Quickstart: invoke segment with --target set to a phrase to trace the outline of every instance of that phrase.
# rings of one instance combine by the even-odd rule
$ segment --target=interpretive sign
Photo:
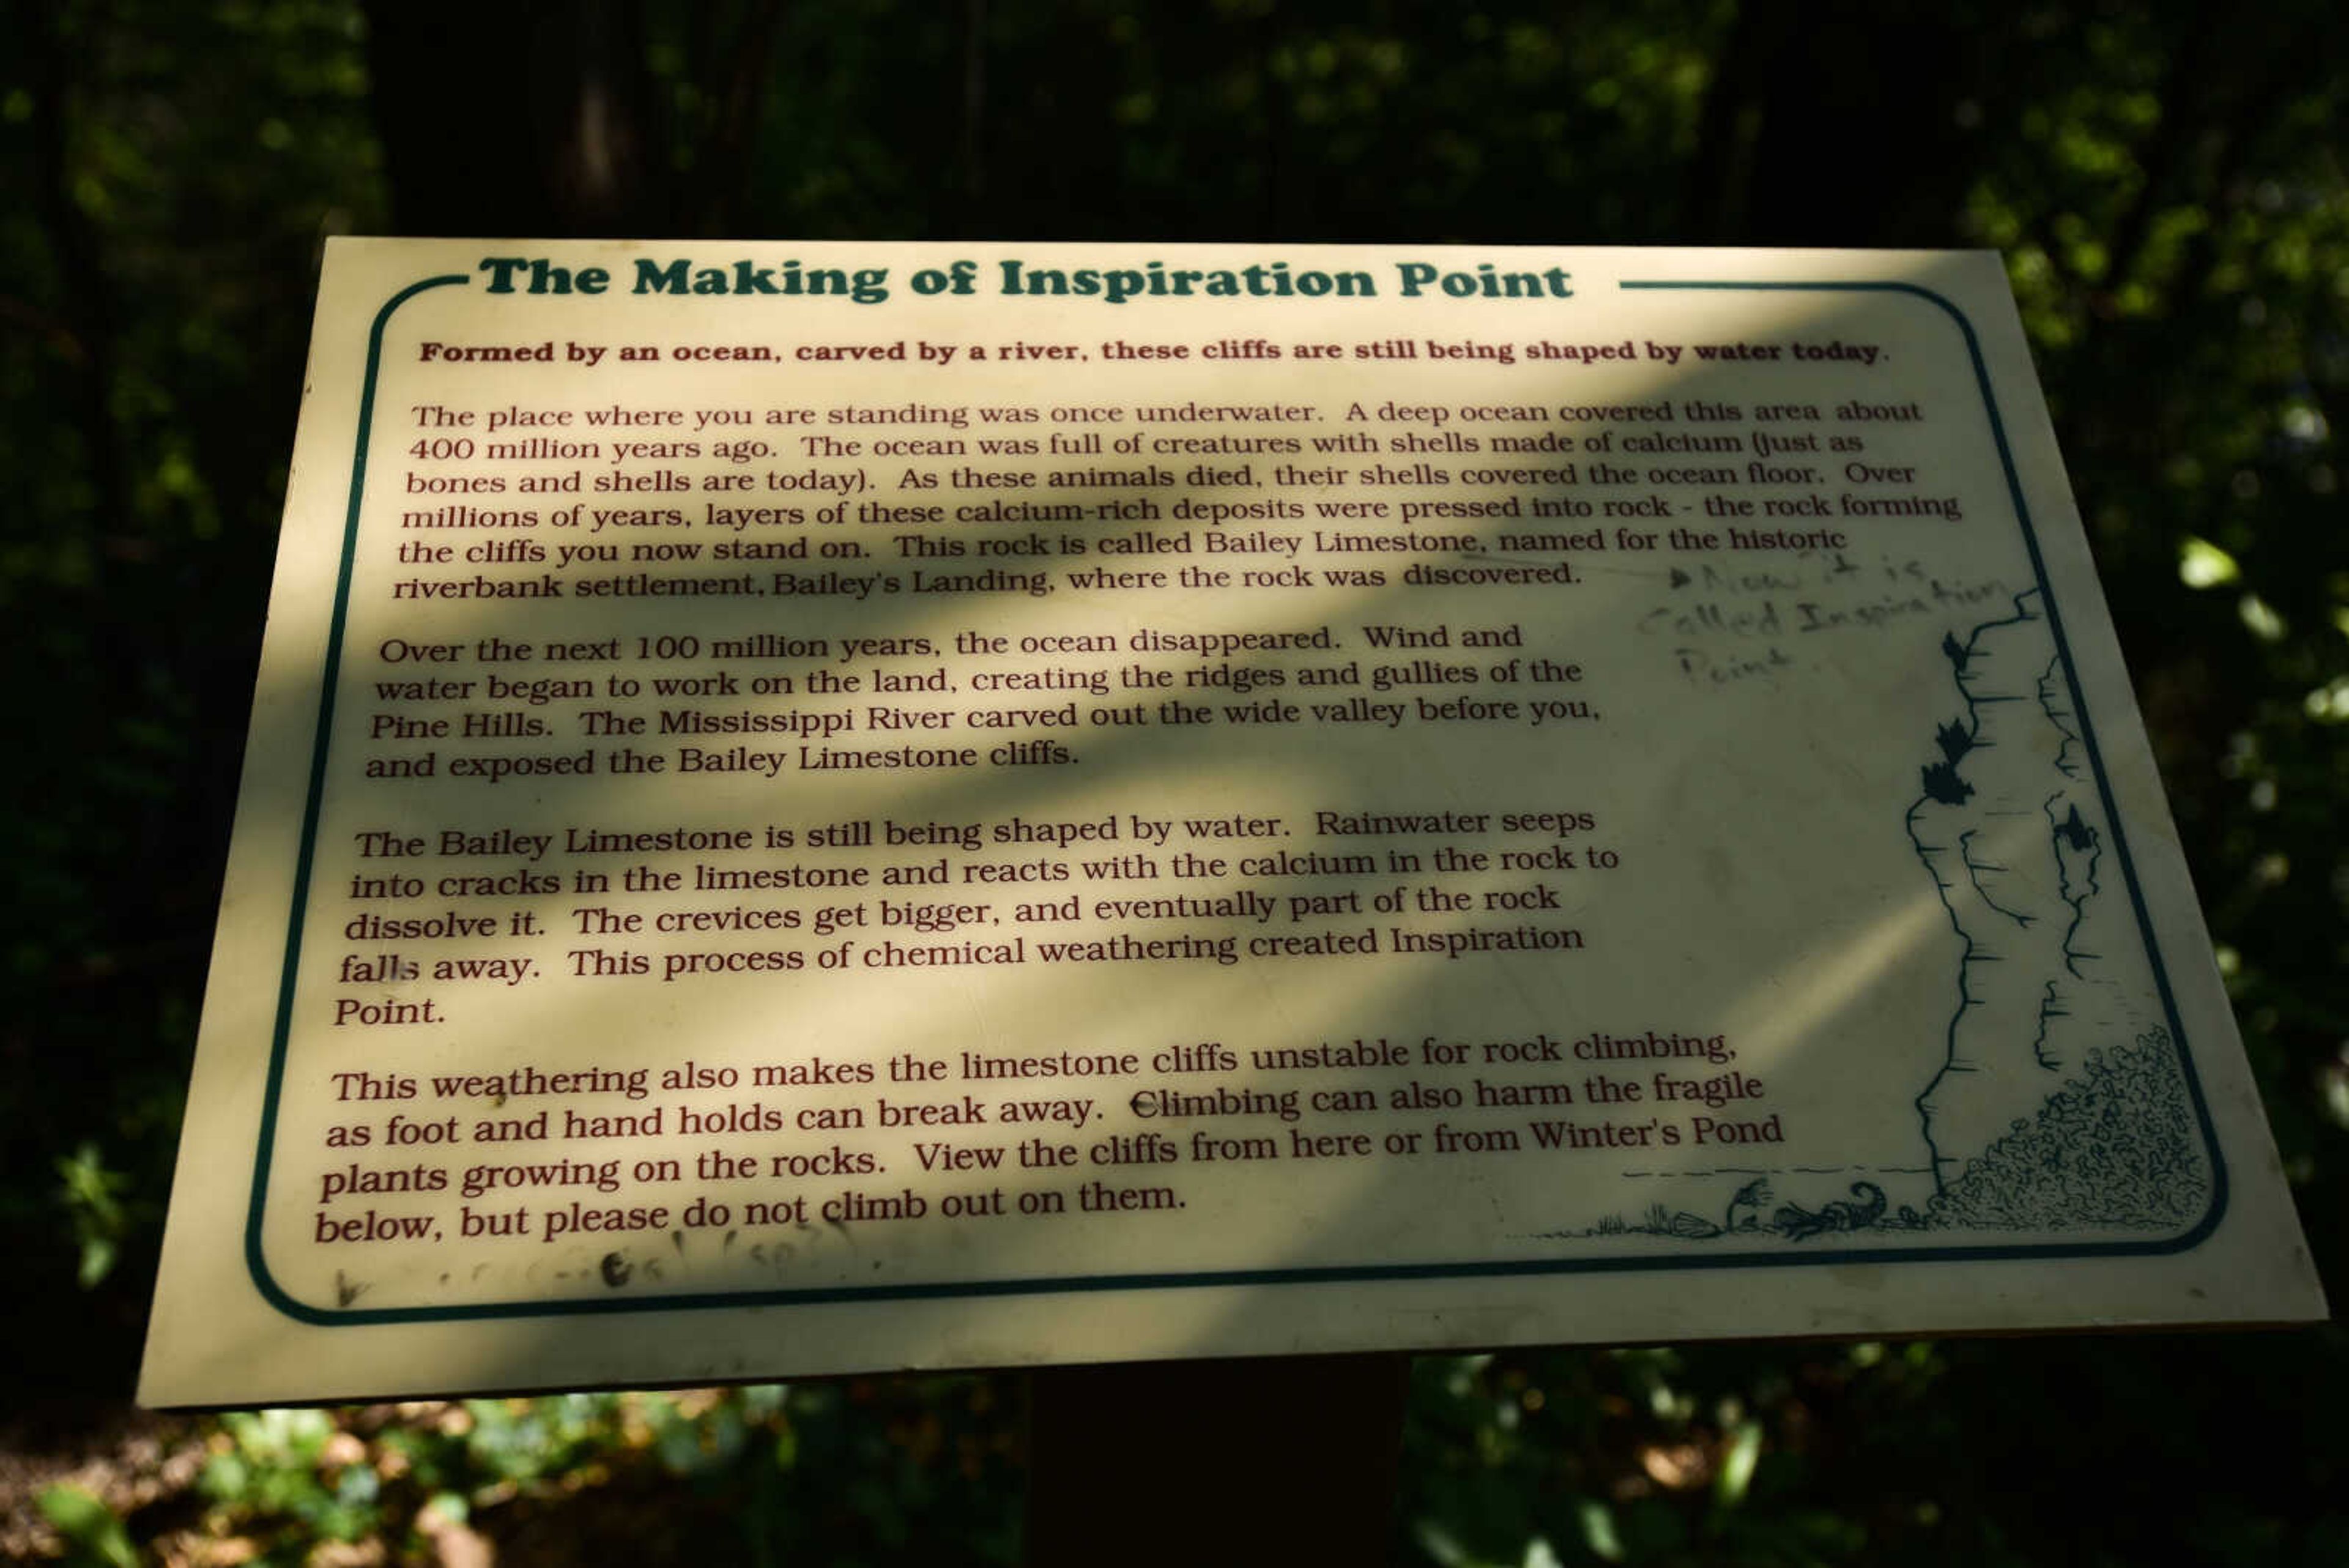
[[[338,241],[328,250],[254,722],[142,1395],[171,1404],[1309,1350],[2305,1319],[2323,1312],[2215,972],[1998,262],[1987,254]]]

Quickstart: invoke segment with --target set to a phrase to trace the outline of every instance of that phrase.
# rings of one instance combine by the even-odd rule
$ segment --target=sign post
[[[1237,1539],[1263,1560],[1382,1561],[1392,1535],[1410,1360],[1396,1354],[1043,1368],[1030,1375],[1030,1476],[1025,1537],[1028,1568],[1075,1568],[1100,1561],[1104,1540],[1117,1540],[1121,1562],[1178,1564],[1230,1558]]]
[[[1577,1341],[2299,1321],[2323,1312],[2218,981],[1997,261],[1976,254],[348,241],[330,247],[226,895],[142,1395],[160,1404]]]

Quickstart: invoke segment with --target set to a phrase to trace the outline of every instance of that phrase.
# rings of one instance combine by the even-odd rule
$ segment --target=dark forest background
[[[0,32],[0,632],[11,654],[0,1005],[0,1556],[301,1563],[1016,1561],[1025,1474],[1020,1379],[972,1377],[153,1418],[129,1408],[250,699],[321,240],[329,234],[1737,244],[1995,247],[2005,258],[2275,1133],[2334,1300],[2349,1293],[2349,581],[2339,420],[2349,415],[2348,6],[2315,0],[2262,5],[1653,0],[1639,8],[1493,0],[1141,0],[505,4],[496,0],[5,0]],[[2339,1563],[2349,1559],[2349,1342],[2334,1328],[2282,1334],[1519,1352],[1417,1363],[1392,1549],[1407,1563]]]

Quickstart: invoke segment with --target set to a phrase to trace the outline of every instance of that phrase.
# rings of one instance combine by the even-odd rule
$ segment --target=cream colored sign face
[[[150,1401],[202,1402],[1248,1352],[2307,1317],[2322,1311],[2251,1092],[1995,258],[1933,254],[343,242],[329,254],[230,880],[146,1377]]]

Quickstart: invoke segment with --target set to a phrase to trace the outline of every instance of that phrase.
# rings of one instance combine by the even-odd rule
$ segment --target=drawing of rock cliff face
[[[2110,837],[2051,629],[2036,590],[2016,597],[2013,614],[1943,640],[1964,711],[1937,731],[1938,757],[1922,769],[1923,795],[1909,810],[1907,828],[1964,947],[1944,1061],[1917,1102],[1936,1180],[1929,1223],[2016,1229],[2174,1226],[2199,1213],[2210,1184],[2176,1049],[2139,966],[2107,961],[2140,941],[2109,855]]]

